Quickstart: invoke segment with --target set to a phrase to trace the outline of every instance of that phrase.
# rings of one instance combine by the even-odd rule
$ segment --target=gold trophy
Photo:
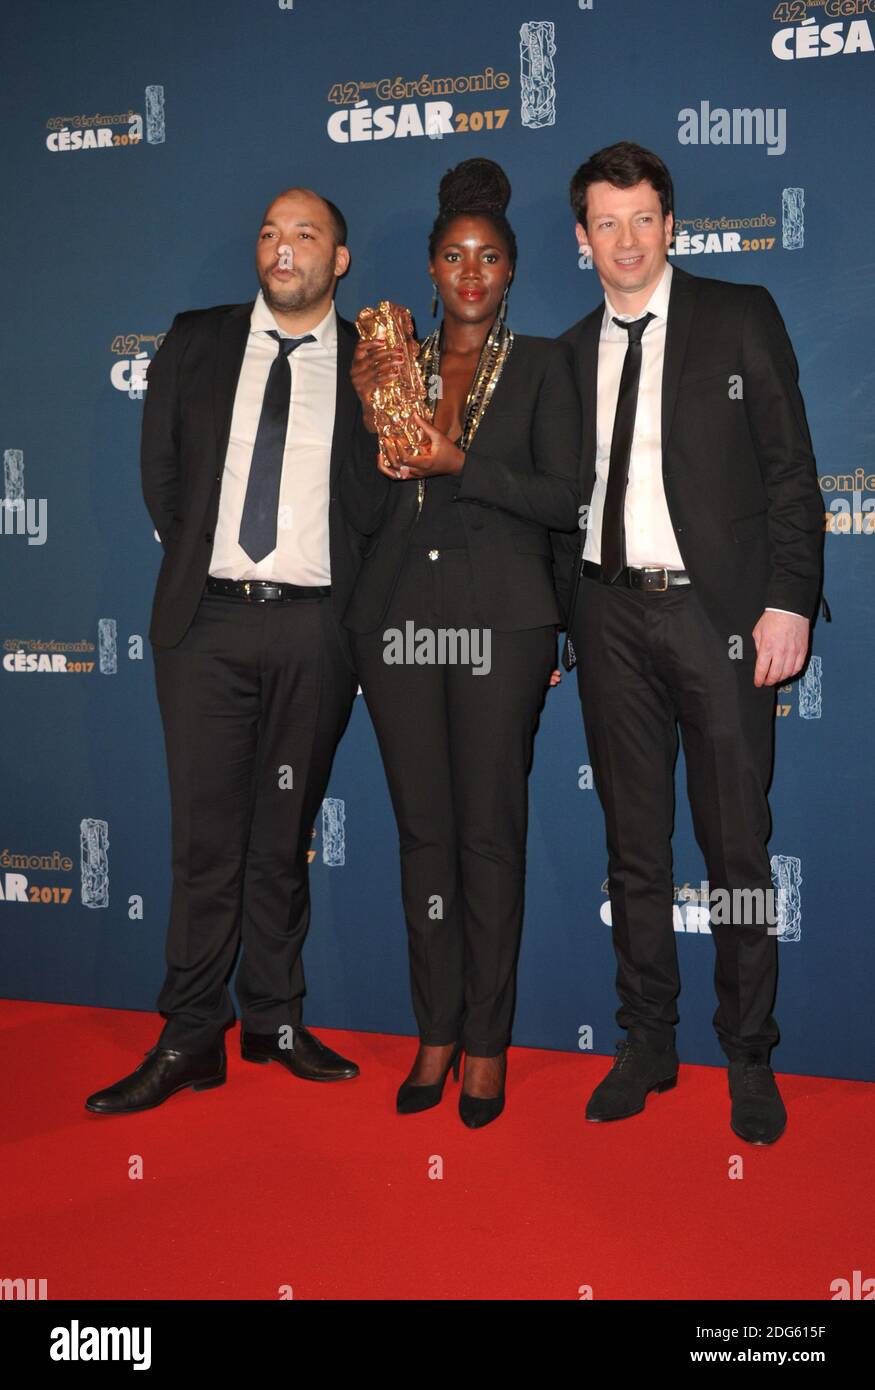
[[[412,316],[406,307],[384,300],[375,308],[365,307],[357,315],[356,326],[362,340],[384,342],[388,347],[404,349],[399,377],[376,388],[371,397],[375,425],[378,438],[393,437],[403,442],[411,453],[429,452],[428,437],[412,418],[414,410],[429,419],[425,386],[417,359],[419,350],[414,336]]]

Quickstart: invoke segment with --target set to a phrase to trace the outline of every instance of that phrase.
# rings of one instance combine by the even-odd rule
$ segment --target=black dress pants
[[[236,983],[244,1029],[266,1034],[301,1023],[305,985],[300,951],[309,925],[308,851],[313,824],[326,789],[334,752],[347,722],[357,687],[353,672],[344,657],[328,598],[252,604],[205,594],[189,630],[176,648],[153,648],[159,704],[164,727],[172,807],[172,899],[166,947],[167,975],[156,1006],[167,1017],[159,1045],[190,1052],[208,1049],[235,1019],[227,982],[242,938],[242,952]]]
[[[572,623],[580,696],[595,785],[605,813],[613,941],[617,959],[618,1024],[661,1047],[673,1042],[680,985],[673,920],[672,832],[674,816],[674,775],[679,727],[685,754],[688,793],[696,837],[705,860],[711,890],[760,889],[767,912],[773,886],[766,844],[771,830],[767,796],[773,762],[775,688],[753,686],[754,642],[744,632],[744,658],[733,660],[692,587],[674,587],[662,593],[640,592],[583,576]],[[716,953],[715,985],[719,1005],[712,1021],[727,1057],[766,1060],[779,1035],[772,1013],[777,978],[777,941],[762,913],[759,923],[711,924]]]
[[[422,1043],[442,1046],[460,1038],[471,1056],[496,1056],[509,1044],[515,999],[516,964],[523,920],[528,782],[535,730],[557,650],[553,626],[513,632],[491,631],[489,674],[474,674],[471,664],[388,664],[385,634],[412,622],[417,630],[480,628],[467,548],[409,549],[386,618],[377,632],[351,637],[360,680],[377,735],[399,831],[403,904],[407,923],[413,1004]]]

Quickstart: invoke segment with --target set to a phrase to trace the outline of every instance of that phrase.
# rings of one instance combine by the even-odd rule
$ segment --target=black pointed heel
[[[415,1084],[406,1079],[399,1089],[396,1099],[396,1109],[398,1114],[408,1114],[419,1113],[440,1104],[448,1074],[452,1070],[454,1082],[459,1080],[462,1048],[461,1043],[457,1043],[453,1053],[439,1081],[430,1085]]]
[[[461,1090],[459,1100],[459,1115],[465,1125],[471,1129],[482,1128],[498,1118],[505,1106],[506,1053],[505,1056],[505,1075],[502,1079],[501,1091],[494,1097],[478,1097],[470,1095]]]

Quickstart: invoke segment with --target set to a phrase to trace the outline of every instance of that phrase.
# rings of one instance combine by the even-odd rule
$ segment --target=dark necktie
[[[610,450],[609,471],[602,523],[601,550],[601,578],[604,583],[613,583],[626,566],[624,511],[629,465],[635,424],[642,357],[642,335],[648,323],[656,316],[652,312],[634,321],[626,322],[614,317],[612,321],[628,332],[629,340],[622,368]]]
[[[284,338],[274,329],[269,333],[279,344],[278,354],[271,366],[265,389],[252,457],[239,534],[239,544],[254,562],[258,562],[275,549],[276,543],[280,484],[290,405],[291,377],[289,354],[303,343],[315,341],[313,334],[298,338]]]

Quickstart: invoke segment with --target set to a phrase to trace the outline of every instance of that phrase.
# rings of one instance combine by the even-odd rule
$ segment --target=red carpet
[[[183,1092],[152,1112],[120,1118],[92,1116],[82,1109],[85,1096],[131,1071],[158,1036],[155,1015],[19,1002],[0,1003],[0,1062],[5,1083],[0,1277],[47,1279],[49,1299],[278,1299],[280,1286],[292,1285],[295,1299],[576,1299],[585,1284],[596,1299],[829,1299],[832,1279],[874,1276],[873,1217],[875,1114],[871,1084],[795,1076],[779,1078],[790,1118],[785,1136],[772,1148],[750,1147],[730,1132],[726,1070],[683,1065],[676,1090],[649,1099],[644,1114],[616,1125],[589,1125],[583,1118],[584,1101],[609,1064],[603,1057],[514,1048],[509,1057],[507,1110],[488,1130],[468,1132],[456,1113],[458,1089],[449,1080],[441,1107],[418,1116],[396,1117],[393,1096],[415,1053],[411,1038],[317,1030],[327,1043],[359,1062],[363,1075],[353,1082],[319,1085],[298,1081],[277,1065],[255,1066],[240,1061],[237,1029],[228,1034],[229,1084],[206,1093]],[[743,1157],[744,1179],[728,1178],[733,1154]],[[443,1179],[428,1178],[433,1155],[443,1159]],[[142,1157],[143,1180],[127,1176],[135,1154]]]

